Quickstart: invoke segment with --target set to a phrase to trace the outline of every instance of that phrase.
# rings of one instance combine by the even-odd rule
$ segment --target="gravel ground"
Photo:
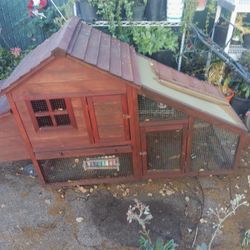
[[[20,169],[29,163],[21,162],[0,164],[0,250],[27,249],[51,249],[55,250],[72,249],[138,249],[139,226],[135,223],[127,224],[126,213],[134,198],[138,199],[149,205],[153,218],[149,227],[151,236],[154,241],[159,236],[165,240],[174,239],[178,245],[177,249],[196,249],[191,246],[203,242],[209,242],[212,232],[211,224],[213,219],[206,214],[207,210],[221,205],[228,206],[230,201],[237,193],[244,194],[250,203],[250,185],[247,180],[250,175],[250,147],[242,156],[240,170],[232,177],[207,177],[195,178],[169,179],[128,184],[114,185],[104,185],[80,188],[72,188],[63,190],[53,190],[41,188],[37,179],[20,174]],[[250,207],[241,207],[237,213],[226,221],[223,233],[216,238],[213,245],[213,249],[241,249],[240,245],[244,232],[250,228]]]

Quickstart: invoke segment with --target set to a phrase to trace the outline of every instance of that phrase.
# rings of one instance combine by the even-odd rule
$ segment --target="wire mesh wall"
[[[170,170],[174,171],[180,169],[182,146],[183,130],[172,130],[170,131],[164,131],[150,132],[146,134],[147,154],[148,170]]]
[[[228,170],[232,169],[237,148],[239,139],[238,135],[226,130],[214,126],[206,122],[200,120],[196,120],[194,124],[193,131],[191,160],[191,171],[209,171]]]
[[[83,157],[65,158],[59,159],[43,160],[39,161],[39,164],[43,173],[46,183],[61,182],[66,182],[83,179],[97,178],[114,177],[124,177],[133,175],[132,158],[131,154],[127,153],[122,154],[108,155],[99,155],[87,157]]]
[[[178,120],[187,118],[186,114],[180,111],[176,110],[170,106],[167,105],[159,102],[157,102],[144,96],[139,95],[138,98],[139,116],[139,120],[142,121],[166,120]]]

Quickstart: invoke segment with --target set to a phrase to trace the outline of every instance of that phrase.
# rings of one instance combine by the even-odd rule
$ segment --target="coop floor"
[[[37,178],[28,177],[23,175],[22,167],[28,163],[20,162],[13,164],[0,164],[0,221],[0,250],[25,249],[39,250],[50,249],[56,250],[67,249],[82,249],[86,250],[99,249],[137,249],[139,227],[134,223],[128,224],[126,220],[126,213],[129,205],[133,203],[135,197],[149,205],[153,216],[152,222],[149,226],[152,237],[161,236],[164,240],[172,238],[179,244],[178,250],[190,249],[196,232],[196,228],[203,210],[204,218],[209,222],[199,224],[196,243],[207,242],[211,235],[211,218],[204,216],[209,208],[214,208],[220,204],[226,206],[235,194],[244,193],[250,202],[250,189],[247,178],[250,173],[250,147],[241,160],[242,169],[233,177],[215,177],[187,178],[156,181],[149,181],[138,183],[119,185],[106,185],[87,187],[85,191],[77,188],[57,191],[40,188]],[[240,250],[240,241],[245,230],[250,228],[250,208],[244,207],[239,209],[235,216],[229,218],[221,235],[216,238],[213,249],[218,250],[229,249]],[[166,195],[162,195],[165,191]]]

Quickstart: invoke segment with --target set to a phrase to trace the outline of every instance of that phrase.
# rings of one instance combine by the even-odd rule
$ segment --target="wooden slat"
[[[122,77],[127,80],[129,81],[133,81],[133,74],[131,62],[130,53],[130,49],[129,45],[125,43],[121,43],[121,57],[122,65],[121,63],[122,69]]]
[[[109,71],[110,67],[110,56],[111,36],[108,35],[104,33],[101,34],[101,39],[99,52],[97,66],[104,70],[105,70]]]
[[[88,44],[86,53],[85,54],[84,60],[88,63],[96,65],[99,53],[100,42],[101,38],[101,33],[100,31],[96,29],[92,29],[92,31],[90,35]]]
[[[111,73],[116,75],[120,77],[122,76],[121,67],[121,54],[120,41],[119,41],[116,39],[112,38],[111,43],[110,63],[110,71]]]
[[[81,29],[79,33],[76,41],[73,48],[71,48],[71,52],[72,51],[70,54],[75,57],[80,59],[83,60],[85,56],[87,48],[90,35],[92,28],[91,26],[86,25],[82,23],[81,25]]]

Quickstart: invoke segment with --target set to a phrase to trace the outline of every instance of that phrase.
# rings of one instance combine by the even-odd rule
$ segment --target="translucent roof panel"
[[[195,110],[200,111],[210,116],[224,121],[227,123],[245,130],[245,127],[241,121],[232,109],[230,104],[220,98],[212,97],[206,94],[202,94],[193,90],[188,89],[173,82],[169,81],[162,81],[156,71],[154,67],[155,62],[144,57],[138,55],[137,57],[139,70],[140,74],[142,87],[145,88],[162,96],[169,98]]]

